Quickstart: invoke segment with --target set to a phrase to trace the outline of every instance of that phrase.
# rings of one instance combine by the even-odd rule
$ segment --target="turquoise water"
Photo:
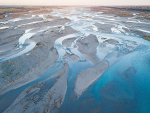
[[[72,112],[73,113],[80,112],[78,113],[89,112],[94,112],[92,111],[103,113],[149,113],[150,111],[150,59],[150,51],[145,46],[145,49],[139,49],[139,50],[125,56],[113,65],[106,70],[100,78],[96,81],[76,100],[71,99],[69,104],[67,104],[67,108],[62,108],[62,111],[64,111],[68,113]]]
[[[51,76],[60,70],[61,70],[64,65],[64,61],[67,61],[69,66],[68,72],[67,83],[67,90],[64,101],[59,112],[62,113],[100,113],[150,113],[150,41],[144,40],[141,36],[131,33],[125,32],[122,27],[129,28],[122,24],[122,20],[114,20],[112,16],[108,16],[97,13],[85,13],[78,11],[72,10],[74,11],[66,15],[62,12],[58,10],[58,12],[54,12],[53,16],[56,16],[65,18],[69,18],[72,22],[62,25],[64,28],[68,26],[75,30],[80,32],[61,37],[56,40],[54,46],[56,48],[59,55],[58,61],[49,69],[44,73],[36,80],[18,88],[10,91],[0,96],[0,112],[1,112],[8,108],[22,92],[36,84],[41,82],[46,81],[46,86],[39,91],[39,95],[43,95],[55,82],[57,78],[47,79]],[[97,52],[96,54],[100,61],[105,60],[109,62],[109,68],[95,81],[78,97],[74,90],[75,88],[75,83],[80,72],[85,69],[93,66],[93,63],[87,59],[85,57],[78,49],[76,42],[79,39],[85,38],[91,34],[97,37],[99,44],[96,50]],[[102,33],[94,24],[102,22],[100,23],[113,25],[112,33]],[[0,62],[7,60],[11,58],[19,56],[34,48],[35,44],[31,44],[25,50],[13,56],[9,56],[8,58],[0,59]],[[76,38],[76,41],[72,42],[73,47],[66,47],[62,44],[64,40],[71,38]],[[68,58],[65,57],[66,53],[71,54],[78,56],[80,60],[75,62]],[[111,44],[104,42],[109,39],[113,39],[119,42],[116,44]],[[94,20],[93,17],[99,17],[105,20]],[[136,24],[140,24],[138,21]]]

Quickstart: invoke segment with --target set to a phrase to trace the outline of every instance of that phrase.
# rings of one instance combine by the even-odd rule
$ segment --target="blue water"
[[[62,63],[64,62],[61,62],[57,61],[53,66],[44,73],[37,79],[32,82],[29,83],[20,87],[9,91],[2,95],[0,95],[0,113],[2,112],[11,105],[20,94],[26,89],[36,84],[41,82],[42,81],[46,80],[48,78],[52,75],[54,74],[62,68],[64,64]],[[49,80],[45,81],[47,82],[45,83],[49,85],[45,87],[47,88],[45,89],[48,89],[55,83],[56,79],[56,78],[56,77]],[[9,97],[9,101],[8,99]]]
[[[76,96],[74,90],[75,86],[75,83],[77,76],[79,73],[81,71],[85,69],[93,66],[93,63],[87,60],[83,61],[74,62],[69,60],[67,60],[69,65],[68,73],[67,82],[67,91],[65,97],[65,101],[63,103],[61,108],[62,108],[60,111],[60,113],[62,112],[66,112],[66,109],[69,113],[69,111],[72,107],[73,104],[71,103],[77,99],[77,94]]]
[[[18,88],[10,91],[0,96],[0,112],[2,112],[11,105],[20,94],[28,88],[38,83],[45,81],[46,85],[37,93],[35,95],[39,95],[41,96],[37,103],[49,88],[55,83],[56,79],[57,78],[47,79],[52,75],[61,70],[64,65],[63,61],[66,60],[69,66],[68,72],[67,83],[67,90],[64,101],[59,112],[62,113],[116,113],[150,113],[150,51],[150,41],[144,40],[141,36],[131,33],[123,32],[119,25],[121,25],[122,20],[116,20],[109,17],[105,15],[98,15],[104,20],[94,20],[89,16],[94,16],[99,13],[84,13],[80,12],[74,10],[69,16],[62,13],[54,12],[53,16],[56,16],[66,18],[68,18],[72,21],[63,26],[69,26],[73,29],[79,31],[79,33],[72,34],[65,36],[61,37],[55,41],[55,47],[59,55],[58,61],[49,69],[44,73],[36,80]],[[79,73],[85,69],[93,66],[93,63],[85,58],[83,54],[76,48],[77,46],[75,40],[74,42],[76,46],[74,47],[66,47],[62,44],[63,40],[76,37],[77,39],[81,38],[85,38],[91,34],[96,36],[101,46],[97,46],[97,53],[100,57],[104,56],[100,61],[109,59],[111,61],[110,57],[106,57],[113,53],[117,59],[117,60],[111,64],[107,70],[94,82],[84,91],[80,97],[77,96],[74,90],[75,88],[75,83]],[[88,27],[100,22],[104,22],[104,24],[117,25],[119,29],[115,28],[121,34],[110,33],[103,33],[99,31],[88,29]],[[64,58],[67,50],[72,54],[78,56],[81,60],[73,62],[70,58]],[[111,39],[115,39],[120,42],[117,44],[111,45],[101,40],[101,37]],[[22,51],[14,56],[16,57],[25,53],[26,51]],[[129,52],[129,46],[133,46],[137,46]],[[0,61],[7,60],[13,57],[9,56],[10,57],[2,59]],[[104,51],[102,50],[104,46],[108,47]],[[84,19],[78,18],[80,15],[80,17],[84,16]],[[136,24],[140,24],[138,21]],[[81,23],[83,25],[77,25]],[[33,48],[29,48],[28,51]],[[115,49],[112,48],[115,46]],[[29,95],[25,95],[28,97]],[[132,42],[132,44],[129,43]]]
[[[68,97],[69,98],[68,102],[70,102],[70,106],[69,104],[61,110],[68,113],[72,112],[73,113],[93,112],[95,109],[95,112],[106,113],[149,113],[150,111],[150,59],[150,52],[145,46],[145,49],[142,49],[129,54],[125,56],[113,65],[106,70],[100,78],[96,81],[76,100],[74,100]]]

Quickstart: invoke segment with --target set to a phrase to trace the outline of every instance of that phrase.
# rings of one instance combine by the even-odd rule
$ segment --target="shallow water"
[[[92,110],[96,110],[97,112],[108,113],[108,112],[115,113],[121,113],[119,112],[127,113],[131,112],[132,113],[146,113],[150,112],[150,105],[149,101],[150,99],[148,95],[150,95],[149,89],[150,87],[149,79],[150,71],[149,59],[150,53],[149,48],[150,50],[150,42],[143,39],[139,36],[135,34],[125,32],[122,28],[129,28],[121,23],[124,26],[119,26],[111,29],[113,34],[109,34],[97,32],[97,29],[90,30],[86,28],[86,27],[98,22],[96,20],[88,19],[80,19],[75,16],[64,16],[72,20],[70,26],[74,29],[79,31],[84,34],[93,34],[97,36],[99,40],[100,46],[97,47],[97,55],[101,62],[103,59],[108,61],[110,66],[102,76],[97,80],[78,98],[73,90],[74,90],[74,83],[76,79],[70,83],[68,83],[68,87],[66,97],[60,112],[92,112]],[[103,42],[108,39],[114,39],[118,41],[118,44],[110,44]],[[106,24],[108,19],[112,21],[112,24],[115,19],[109,19],[109,16],[105,22]],[[86,14],[86,16],[91,16],[94,14]],[[77,26],[77,23],[84,23],[81,25]],[[141,24],[142,23],[147,24],[142,22],[135,22]],[[106,38],[105,40],[101,40],[101,38]],[[70,71],[68,73],[74,72],[74,70]],[[68,78],[71,74],[68,74]],[[115,56],[115,61],[114,59]],[[68,80],[69,82],[69,77]]]
[[[51,16],[56,16],[62,18],[67,18],[71,20],[71,22],[65,24],[60,28],[60,32],[66,30],[64,28],[68,26],[79,32],[58,38],[55,42],[54,46],[59,54],[59,57],[56,63],[43,74],[39,78],[32,82],[13,90],[9,91],[2,95],[0,95],[0,102],[2,103],[9,98],[11,98],[9,102],[0,107],[0,112],[4,111],[4,110],[10,106],[13,102],[25,89],[45,80],[60,70],[64,65],[63,61],[65,60],[69,66],[67,81],[67,90],[64,101],[59,112],[76,113],[90,112],[113,113],[150,113],[150,89],[149,91],[150,85],[150,42],[144,39],[139,35],[130,32],[130,28],[134,29],[136,25],[132,27],[123,23],[145,24],[147,27],[149,23],[142,22],[137,20],[133,18],[127,19],[122,17],[119,18],[103,14],[102,12],[86,12],[87,8],[83,9],[75,8],[71,9],[60,9],[54,10],[51,14]],[[88,59],[86,59],[82,52],[78,51],[78,46],[75,42],[79,39],[83,39],[92,34],[96,36],[99,43],[99,45],[96,49],[96,54],[100,61],[105,60],[109,62],[109,67],[102,75],[102,76],[95,81],[78,97],[74,90],[75,86],[75,83],[79,73],[85,69],[95,65]],[[45,31],[50,28],[57,27],[55,26],[49,26],[38,31],[26,30],[25,34],[19,39],[19,48],[22,48],[26,40],[37,33]],[[31,50],[35,47],[35,42],[31,42],[22,51],[14,55],[3,58],[0,59],[0,62],[19,56]],[[94,24],[99,23],[113,25],[110,29],[111,33],[103,33],[100,28]],[[66,47],[61,43],[66,40],[71,38],[77,38],[72,43],[71,47]],[[81,59],[75,62],[65,56],[66,53],[72,54],[77,56]],[[52,80],[46,82],[46,83],[50,82],[52,83],[47,85],[53,85],[56,80],[54,77]],[[137,29],[148,33],[150,32],[144,28]],[[111,39],[115,40],[114,43],[110,43],[107,41]],[[20,21],[19,19],[14,20],[6,21],[8,22]],[[41,18],[45,19],[42,14],[40,16]],[[45,85],[44,91],[48,89]],[[123,29],[124,28],[129,30],[128,32]],[[93,18],[100,18],[98,20]]]

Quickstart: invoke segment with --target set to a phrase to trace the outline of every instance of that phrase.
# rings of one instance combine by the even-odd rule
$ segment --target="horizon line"
[[[1,6],[149,6],[150,8],[150,5],[10,5],[6,4],[8,5],[0,5]]]

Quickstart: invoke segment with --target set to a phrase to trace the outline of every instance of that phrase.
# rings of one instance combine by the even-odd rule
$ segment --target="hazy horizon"
[[[31,5],[40,6],[38,5],[43,6],[58,6],[56,5],[62,6],[60,5],[65,6],[63,5],[68,6],[79,6],[77,5],[86,6],[111,6],[109,5],[114,6],[119,6],[117,5],[121,6],[119,5],[123,6],[132,5],[136,5],[140,6],[145,5],[147,6],[150,5],[150,0],[131,0],[133,1],[129,0],[106,0],[108,1],[104,0],[78,0],[74,1],[64,0],[58,1],[60,0],[51,1],[53,0],[28,0],[19,2],[21,1],[19,0],[0,0],[0,5]]]

